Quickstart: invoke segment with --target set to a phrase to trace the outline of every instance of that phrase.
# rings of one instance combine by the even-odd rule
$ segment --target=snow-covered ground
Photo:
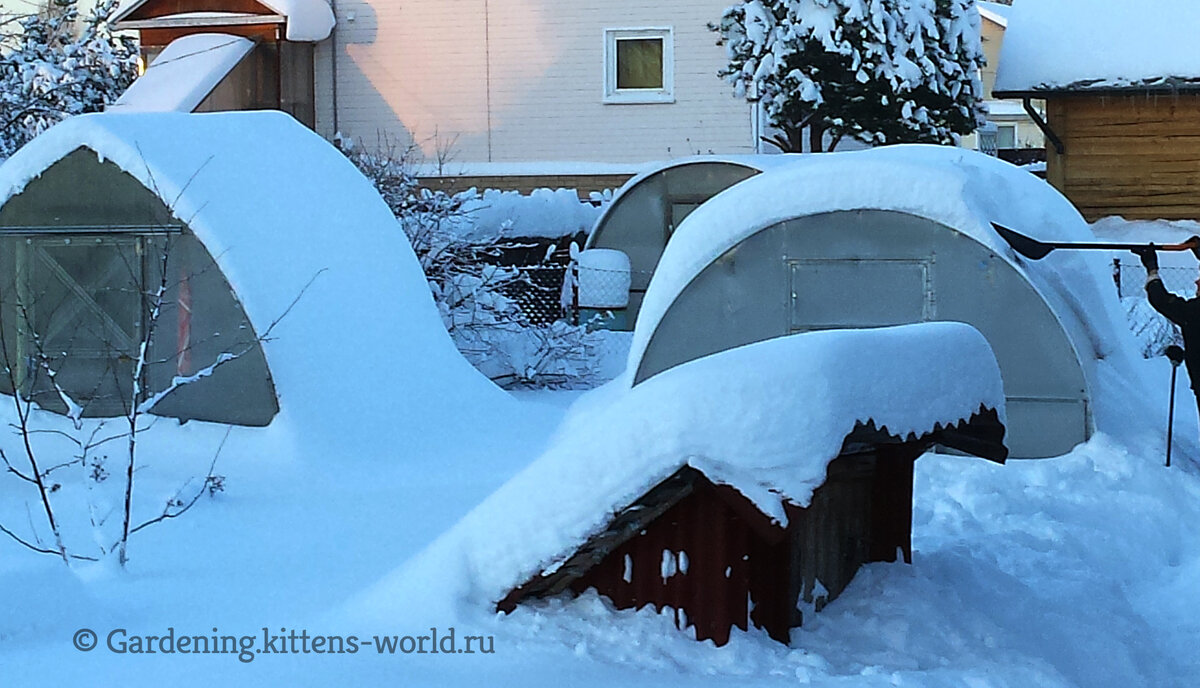
[[[1146,434],[1124,438],[1099,436],[1063,458],[996,465],[956,457],[926,456],[917,463],[913,564],[869,564],[835,602],[795,635],[791,650],[757,632],[737,633],[723,649],[696,642],[675,629],[670,615],[615,610],[595,596],[544,604],[500,618],[483,609],[374,607],[390,579],[413,576],[402,565],[537,453],[557,419],[556,398],[566,392],[523,395],[533,422],[504,438],[507,451],[489,452],[484,460],[432,455],[385,462],[345,458],[320,464],[297,464],[261,456],[228,456],[226,492],[138,541],[128,575],[95,564],[67,572],[61,562],[28,554],[7,541],[0,546],[0,660],[6,685],[563,685],[717,685],[946,686],[1188,686],[1200,670],[1200,537],[1200,481],[1194,471],[1195,443],[1190,443],[1182,469],[1161,466],[1162,437]],[[372,639],[356,654],[263,654],[262,630],[367,636],[428,634],[429,626],[494,637],[494,655],[377,654]],[[105,648],[105,636],[118,627],[139,634],[254,635],[258,654],[246,663],[233,654],[117,655]],[[101,647],[85,654],[73,648],[72,635],[83,627],[99,632]],[[1190,400],[1180,404],[1180,435],[1197,435]],[[479,437],[480,448],[500,441]],[[1148,375],[1166,372],[1148,363]]]
[[[1200,429],[1185,375],[1177,380],[1175,467],[1164,468],[1168,362],[1158,358],[1132,362],[1139,384],[1107,370],[1095,398],[1108,427],[1064,457],[1003,465],[934,454],[917,461],[913,564],[873,564],[864,568],[841,596],[794,634],[790,649],[756,631],[736,633],[724,648],[697,642],[675,628],[672,615],[615,610],[596,595],[526,605],[506,617],[460,593],[480,564],[447,549],[443,533],[468,525],[479,542],[504,528],[466,515],[551,446],[574,392],[522,392],[508,400],[459,368],[445,378],[463,405],[478,401],[469,422],[453,411],[435,418],[410,401],[391,423],[377,422],[370,453],[337,452],[337,438],[285,452],[270,431],[238,428],[225,442],[216,471],[225,476],[223,492],[204,497],[183,517],[148,528],[134,538],[128,572],[108,562],[73,564],[34,554],[0,535],[0,686],[214,685],[649,686],[676,685],[966,686],[974,688],[1190,686],[1200,677]],[[223,427],[167,421],[147,438],[137,484],[147,500],[160,500],[198,472],[223,440]],[[21,526],[40,517],[19,479],[0,481],[0,522]],[[63,474],[58,498],[95,489],[84,470]],[[395,366],[413,366],[413,378],[441,379],[435,364],[395,356]],[[455,650],[475,635],[476,653],[410,651],[444,643],[453,628]],[[196,654],[199,638],[226,651]]]

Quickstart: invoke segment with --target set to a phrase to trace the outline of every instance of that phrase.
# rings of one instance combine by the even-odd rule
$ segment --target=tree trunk
[[[824,152],[824,139],[825,127],[815,124],[809,125],[809,145],[810,151],[814,153],[819,152]]]

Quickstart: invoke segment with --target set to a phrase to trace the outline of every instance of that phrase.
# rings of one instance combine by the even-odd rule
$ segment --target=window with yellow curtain
[[[604,103],[674,103],[673,82],[673,59],[672,30],[668,28],[636,28],[632,29],[606,29],[605,34],[605,80]]]

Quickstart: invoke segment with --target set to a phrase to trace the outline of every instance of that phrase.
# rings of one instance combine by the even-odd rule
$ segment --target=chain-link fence
[[[1148,358],[1160,356],[1170,344],[1182,345],[1182,340],[1177,328],[1150,306],[1146,298],[1145,285],[1147,272],[1136,258],[1114,258],[1111,273],[1119,297],[1124,308],[1128,324],[1139,343],[1142,355]],[[1200,273],[1200,267],[1160,267],[1159,274],[1167,290],[1189,298],[1195,291],[1195,282]]]
[[[1112,264],[1112,275],[1120,297],[1145,296],[1144,288],[1147,274],[1145,270],[1136,258],[1114,258]],[[1167,290],[1190,297],[1195,291],[1195,282],[1200,273],[1200,267],[1160,267],[1159,274]]]
[[[568,314],[564,313],[562,298],[563,282],[568,268],[563,265],[534,265],[518,267],[519,276],[503,286],[500,290],[503,295],[513,300],[533,325],[547,325],[564,318]]]

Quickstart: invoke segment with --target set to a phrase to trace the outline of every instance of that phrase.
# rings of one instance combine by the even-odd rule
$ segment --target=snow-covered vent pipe
[[[631,265],[629,257],[622,251],[614,249],[587,249],[577,255],[578,271],[578,303],[581,308],[604,309],[623,309],[628,306],[631,281]]]

